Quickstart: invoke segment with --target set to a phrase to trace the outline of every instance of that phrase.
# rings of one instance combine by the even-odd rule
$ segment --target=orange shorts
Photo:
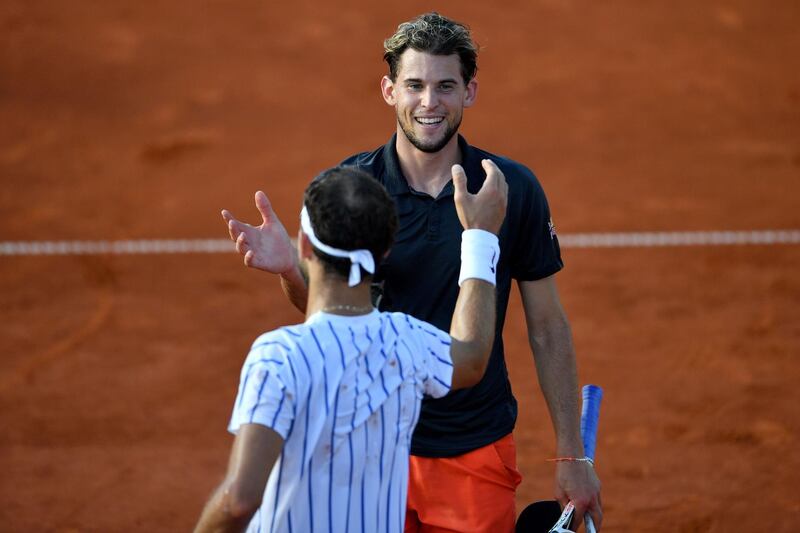
[[[465,454],[450,458],[428,458],[416,456],[410,456],[409,481],[405,533],[443,533],[447,532],[472,533],[510,533],[514,531],[516,517],[515,500],[515,491],[522,478],[516,467],[516,451],[512,434],[508,434],[496,442]]]

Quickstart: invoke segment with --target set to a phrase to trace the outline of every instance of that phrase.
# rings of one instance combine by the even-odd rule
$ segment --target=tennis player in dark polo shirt
[[[381,310],[402,311],[446,330],[450,323],[458,292],[460,226],[453,199],[452,166],[460,163],[466,173],[470,192],[477,192],[485,178],[480,161],[491,158],[505,175],[509,188],[507,215],[499,236],[501,253],[497,267],[497,331],[486,374],[477,385],[439,399],[424,400],[421,416],[412,440],[406,531],[512,532],[516,516],[514,495],[521,478],[517,470],[513,432],[517,411],[504,359],[502,332],[512,280],[518,281],[538,376],[556,434],[555,456],[564,459],[556,463],[556,498],[564,505],[569,499],[576,505],[578,518],[589,511],[599,529],[601,522],[600,485],[592,466],[584,460],[580,435],[576,362],[569,324],[561,305],[553,275],[562,268],[559,246],[544,193],[534,174],[522,164],[470,146],[457,132],[465,109],[473,105],[477,97],[476,63],[477,49],[466,26],[431,12],[404,24],[383,44],[390,73],[381,81],[383,99],[396,110],[397,131],[385,146],[345,159],[341,164],[356,166],[379,179],[396,203],[400,223],[394,245],[375,275],[377,304]],[[246,265],[278,274],[289,300],[302,311],[305,307],[307,286],[290,239],[262,192],[255,199],[265,221],[258,227],[237,221],[227,210],[222,213]]]

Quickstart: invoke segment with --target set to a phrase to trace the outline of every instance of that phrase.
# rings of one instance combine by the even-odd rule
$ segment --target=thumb
[[[488,182],[496,182],[502,174],[495,162],[490,159],[484,159],[480,162],[486,174],[486,179],[484,185]]]
[[[255,194],[255,203],[257,208],[261,214],[263,219],[264,223],[272,223],[275,218],[275,214],[273,210],[270,202],[266,194],[262,191],[257,191]]]
[[[461,165],[455,164],[451,169],[452,178],[454,186],[454,191],[455,195],[459,196],[463,196],[467,193],[466,186],[467,177],[466,176],[465,171]]]

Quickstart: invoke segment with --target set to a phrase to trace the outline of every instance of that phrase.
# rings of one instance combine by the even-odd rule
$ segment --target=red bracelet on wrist
[[[547,459],[548,462],[586,462],[593,466],[594,466],[594,462],[591,458],[587,457],[557,457],[553,458]]]

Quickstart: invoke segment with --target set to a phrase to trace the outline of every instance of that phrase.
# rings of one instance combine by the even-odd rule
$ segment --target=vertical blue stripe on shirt
[[[387,399],[389,395],[389,393],[386,387],[384,377],[384,373],[382,370],[380,373],[380,379],[383,390],[386,395]],[[382,348],[381,351],[382,356],[383,354],[384,359],[386,359],[386,355]]]
[[[365,461],[362,468],[360,494],[361,503],[360,507],[361,513],[361,529],[362,533],[366,532],[365,490],[367,463],[369,456],[369,424],[367,420],[364,425],[365,439],[365,448],[364,455]],[[369,370],[368,350],[361,351],[356,342],[356,336],[351,328],[351,333],[354,346],[364,355],[365,368],[370,380],[374,379]],[[371,396],[367,387],[366,391],[368,399],[368,408],[372,413],[371,400]],[[365,326],[365,335],[371,343],[371,339],[369,335],[368,326]]]
[[[348,487],[347,504],[346,503],[347,508],[346,515],[347,517],[345,533],[349,533],[349,520],[351,509],[352,486],[353,484],[353,467],[354,459],[352,437],[352,430],[348,435],[348,443],[350,464],[349,469]]]
[[[335,435],[339,396],[341,388],[337,386],[337,391],[335,397],[331,428],[329,465],[329,479],[328,502],[328,531],[333,531],[333,522],[332,524],[333,514],[332,500],[333,492],[333,475],[335,452]]]
[[[323,378],[325,389],[325,396],[326,416],[328,415],[329,411],[328,379],[327,378],[327,366],[324,352],[322,348],[315,332],[313,328],[310,331],[315,341],[320,354],[322,358]]]
[[[373,340],[369,333],[368,325],[365,325],[365,334],[370,344],[368,348],[365,352],[365,368],[370,379],[370,381],[374,381],[374,377],[370,370],[369,365],[369,352],[372,347]],[[371,394],[367,388],[368,404],[370,412],[373,412]]]
[[[391,508],[392,510],[391,503],[391,496],[392,490],[391,477],[390,477],[388,489],[387,493],[386,518],[386,529],[387,533],[391,531],[389,526],[390,522]],[[395,463],[393,459],[392,464]]]
[[[396,434],[394,452],[392,455],[391,463],[389,472],[389,476],[387,496],[386,505],[387,503],[386,512],[386,531],[390,532],[391,508],[392,510],[391,502],[391,498],[394,475],[394,465],[397,452],[397,445],[399,441],[400,431],[401,396],[402,385],[396,390],[397,402],[397,417]]]
[[[308,480],[308,489],[309,511],[309,524],[310,528],[308,532],[313,533],[314,529],[314,511],[312,491],[312,470],[313,456],[309,461],[309,475],[307,476]]]
[[[362,357],[363,354],[364,363],[367,374],[370,378],[370,381],[374,379],[369,370],[369,361],[367,355],[369,351],[362,351],[358,345],[356,339],[354,331],[350,327],[351,336],[353,345],[355,346],[359,353],[358,360],[358,365],[357,380],[358,380],[358,374],[360,374],[360,365]],[[371,413],[372,411],[371,403],[372,403],[371,395],[368,388],[365,390],[367,395],[368,401],[368,407]],[[357,397],[359,393],[358,386],[358,381],[357,381],[356,392]],[[355,418],[355,412],[354,415]]]
[[[402,384],[397,390],[397,418],[396,433],[395,446],[397,446],[399,442],[400,433],[401,429],[401,419],[402,405],[401,398]]]
[[[369,424],[368,422],[364,424],[365,430],[365,455],[364,453],[365,460],[362,471],[361,484],[361,531],[366,533],[365,522],[365,480],[367,468],[367,463],[369,459]]]
[[[331,443],[330,447],[331,451],[329,467],[329,495],[328,499],[329,511],[329,530],[333,532],[333,508],[332,504],[333,488],[335,448],[335,439],[336,423],[338,415],[338,406],[341,390],[341,386],[337,386],[335,397],[332,420],[331,437]],[[340,340],[333,327],[332,323],[328,322],[329,328],[339,348],[342,367],[342,376],[344,376],[346,364],[344,350]],[[351,487],[348,485],[348,508],[346,512],[346,522],[349,526],[349,509],[350,493]],[[352,453],[350,468],[352,469]],[[347,437],[351,438],[350,433]]]
[[[351,505],[353,481],[354,456],[353,449],[352,434],[355,429],[355,418],[357,410],[357,403],[359,392],[359,382],[361,361],[360,352],[355,342],[354,333],[352,328],[348,327],[350,331],[354,349],[356,350],[356,363],[357,369],[355,374],[356,376],[355,389],[353,393],[353,411],[351,419],[351,428],[348,434],[348,445],[350,464],[349,473],[347,505],[347,519],[345,533],[349,533],[349,518],[351,510]]]
[[[384,410],[384,406],[382,403],[380,410],[381,416],[381,445],[379,461],[379,475],[378,494],[380,493],[380,489],[383,485],[383,469],[384,449],[385,433]],[[376,524],[380,523],[380,505],[378,505],[376,509],[377,516],[376,520]]]
[[[263,379],[259,388],[258,395],[250,413],[249,422],[252,423],[254,418],[255,412],[260,402],[261,396],[264,388],[269,376],[269,372],[265,370],[265,375]],[[281,405],[283,399],[281,397]]]
[[[301,459],[301,469],[300,476],[303,477],[308,441],[308,430],[310,421],[309,419],[311,398],[313,387],[309,386],[306,402],[305,430],[303,440],[303,456]],[[311,381],[312,375],[311,367],[304,351],[298,342],[296,346],[300,352],[306,365],[308,372],[309,382]]]
[[[245,375],[240,388],[238,397],[236,403],[235,410],[238,411],[241,406],[242,401],[245,393],[248,381],[249,381],[250,373],[249,369],[245,373]]]
[[[369,329],[368,326],[365,326],[365,335],[367,338],[370,344],[369,348],[366,352],[365,350],[365,354],[366,356],[371,348],[372,348],[373,340],[369,333]],[[367,373],[371,380],[374,380],[374,377],[370,371],[369,366],[369,357],[366,357],[366,367]]]
[[[341,361],[343,370],[346,364],[345,361],[345,356],[341,342],[333,327],[332,323],[328,322],[329,328],[333,336],[337,343],[338,347],[340,351]]]
[[[413,409],[412,416],[410,420],[410,430],[407,435],[407,446],[410,446],[413,433],[413,429],[416,423],[417,413],[420,403],[417,399],[416,392],[418,389],[418,382],[417,378],[418,370],[414,361],[413,354],[405,341],[401,339],[400,342],[409,353],[409,357],[412,363],[414,388],[413,403]]]
[[[288,428],[287,432],[286,441],[291,436],[297,415],[297,398],[292,403],[292,419]],[[287,364],[289,368],[293,378],[295,391],[297,390],[298,383],[296,374],[294,370],[293,365],[290,358],[287,358]]]
[[[399,350],[397,347],[398,340],[402,342],[398,335],[393,346],[394,352],[398,362],[400,376],[402,381],[405,378]],[[394,325],[391,316],[389,316],[389,322],[396,334],[397,334],[397,330]]]
[[[356,342],[354,331],[349,327],[351,335],[352,344],[356,351],[356,356],[355,389],[353,393],[354,402],[353,403],[353,415],[351,419],[351,431],[355,431],[355,419],[358,403],[358,398],[361,393],[360,388],[360,378],[362,359],[362,353]]]
[[[276,423],[284,402],[286,396],[283,394],[280,399],[278,407],[272,421],[272,428],[275,428]]]

